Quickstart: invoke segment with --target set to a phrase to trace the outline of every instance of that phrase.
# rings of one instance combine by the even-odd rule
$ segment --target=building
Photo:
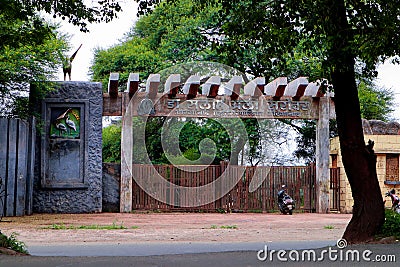
[[[375,142],[374,149],[377,159],[377,174],[383,198],[386,192],[394,188],[396,189],[396,193],[400,192],[399,166],[400,144],[400,124],[396,122],[385,123],[385,122],[374,120],[363,120],[363,125],[365,141],[367,143],[369,139]],[[346,176],[343,165],[338,137],[330,139],[330,168],[339,168],[339,194],[338,198],[340,198],[339,211],[343,213],[351,213],[354,202],[352,197],[351,188]],[[386,207],[391,207],[391,203],[390,198],[387,198]]]

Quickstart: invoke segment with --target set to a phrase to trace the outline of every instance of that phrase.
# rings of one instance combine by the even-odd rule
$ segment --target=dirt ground
[[[297,213],[293,215],[242,213],[221,214],[211,213],[134,213],[130,214],[114,213],[101,213],[97,214],[35,214],[31,216],[19,217],[5,217],[0,223],[0,230],[5,234],[9,235],[14,232],[18,234],[17,239],[24,242],[27,246],[34,245],[48,245],[60,243],[81,243],[96,242],[103,243],[186,242],[258,242],[312,240],[336,240],[340,239],[351,216],[350,214],[321,214]],[[59,230],[49,229],[54,224],[68,226],[109,225],[122,225],[128,229],[114,230],[99,230],[79,229]]]

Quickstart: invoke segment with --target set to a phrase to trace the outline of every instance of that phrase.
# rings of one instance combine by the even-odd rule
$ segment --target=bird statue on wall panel
[[[72,61],[73,61],[77,53],[82,46],[82,43],[78,48],[73,54],[71,57],[63,57],[63,61],[62,63],[63,67],[64,81],[66,81],[66,77],[68,73],[69,79],[70,81],[71,79]]]
[[[55,125],[55,126],[59,131],[59,136],[62,136],[62,133],[66,131],[67,129],[65,125],[59,121],[57,121]]]
[[[76,126],[74,122],[75,121],[70,120],[69,115],[68,116],[67,114],[66,119],[65,121],[67,126],[75,131],[76,131]]]

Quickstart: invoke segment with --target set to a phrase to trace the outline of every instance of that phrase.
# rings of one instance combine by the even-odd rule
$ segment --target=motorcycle
[[[392,206],[392,210],[400,214],[400,198],[396,195],[395,190],[396,189],[393,189],[389,191],[385,194],[386,197],[390,197],[391,198]],[[386,201],[387,200],[383,201],[386,202]]]
[[[278,206],[281,213],[286,214],[292,215],[293,211],[295,207],[295,201],[286,193],[284,188],[287,186],[283,185],[281,190],[278,191]]]

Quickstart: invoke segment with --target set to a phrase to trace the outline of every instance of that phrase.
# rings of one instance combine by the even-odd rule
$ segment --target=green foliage
[[[237,225],[223,225],[219,227],[222,229],[238,229]]]
[[[102,152],[103,162],[120,162],[121,158],[121,125],[110,125],[110,126],[103,128],[102,135],[103,140],[102,145]]]
[[[126,83],[130,72],[139,72],[142,79],[143,78],[147,78],[150,73],[154,73],[158,69],[162,67],[164,63],[161,57],[153,50],[149,49],[148,42],[144,39],[135,37],[119,45],[115,46],[106,50],[99,49],[95,50],[94,57],[94,63],[91,67],[91,71],[93,75],[92,79],[96,81],[102,82],[104,90],[106,90],[110,72],[120,72],[120,84]]]
[[[3,181],[5,181],[5,179],[1,177],[0,178],[0,206],[3,207],[4,207],[5,200],[6,196],[6,189],[5,185]],[[4,211],[0,211],[0,223],[2,219],[2,218],[4,214]]]
[[[8,237],[0,232],[0,247],[3,247],[11,249],[11,250],[25,254],[29,254],[28,253],[25,243],[24,245],[24,242],[17,240],[16,236],[18,235],[15,233],[13,233]]]
[[[110,0],[88,2],[81,0],[71,0],[65,1],[53,0],[49,1],[45,0],[28,1],[12,0],[1,1],[0,17],[0,106],[4,107],[0,111],[0,115],[12,117],[16,116],[25,117],[33,113],[28,108],[27,96],[29,89],[29,85],[42,83],[38,88],[37,96],[42,96],[47,91],[53,89],[55,84],[42,81],[54,80],[54,75],[61,65],[63,52],[68,50],[66,37],[57,32],[58,26],[48,24],[39,14],[46,13],[51,14],[54,18],[58,17],[80,27],[80,30],[86,32],[88,23],[104,21],[111,21],[121,9],[118,1]]]
[[[146,79],[150,73],[155,73],[170,66],[178,63],[196,60],[210,60],[214,58],[214,54],[210,48],[210,43],[202,34],[202,29],[208,29],[215,24],[215,20],[212,19],[217,12],[216,8],[205,10],[193,17],[193,0],[182,0],[173,5],[161,5],[157,6],[152,14],[140,18],[122,43],[108,49],[98,49],[95,51],[94,64],[90,67],[93,74],[92,80],[101,81],[103,85],[107,85],[108,77],[110,72],[120,72],[120,84],[125,83],[130,72],[139,72],[142,79]]]
[[[271,153],[275,152],[274,159],[276,164],[281,164],[286,160],[277,149],[278,145],[274,143],[261,145],[261,140],[286,139],[287,129],[283,126],[266,120],[260,123],[253,119],[187,119],[149,117],[145,123],[141,118],[133,118],[133,131],[145,126],[145,137],[138,134],[133,135],[134,141],[133,162],[139,164],[148,163],[147,154],[152,164],[203,165],[213,164],[218,165],[222,161],[229,161],[233,164],[239,164],[239,153],[244,153],[245,160],[254,166],[258,165],[266,159],[271,158]],[[112,126],[103,129],[103,161],[120,162],[120,126]],[[160,141],[163,134],[164,147]],[[142,148],[143,139],[146,144]]]
[[[361,114],[362,118],[369,120],[373,119],[378,120],[386,121],[390,120],[390,114],[393,110],[394,112],[393,105],[394,96],[392,91],[386,89],[382,89],[374,87],[373,85],[366,82],[360,82],[358,89],[358,94],[360,102],[360,106]]]
[[[43,228],[46,229],[60,230],[64,230],[69,229],[70,226],[66,226],[66,225],[62,223],[60,224],[52,224],[51,226],[45,227]]]
[[[297,147],[294,153],[295,156],[304,160],[308,163],[315,162],[315,150],[316,128],[316,122],[308,120],[301,121],[301,126],[294,126],[297,131],[300,134],[296,137]]]
[[[146,147],[144,148],[137,145],[143,142],[140,135],[134,135],[134,163],[141,163],[145,162],[144,155],[148,154],[151,161],[155,164],[169,164],[172,162],[179,165],[196,164],[214,164],[218,165],[220,161],[229,160],[237,162],[239,153],[242,149],[246,140],[245,136],[248,135],[250,139],[255,139],[262,130],[258,129],[252,120],[247,121],[227,119],[194,119],[190,119],[164,118],[154,117],[147,120],[145,127],[146,134],[145,139]],[[251,148],[259,145],[258,140],[250,140],[250,150],[254,151],[254,158],[259,157],[260,152],[256,149]],[[133,123],[136,129],[144,122],[139,119],[135,119]],[[161,140],[162,131],[163,133],[163,141],[166,146],[162,147]]]
[[[216,211],[217,213],[221,213],[225,214],[226,212],[226,210],[222,208],[217,208]]]
[[[209,228],[214,229],[238,229],[238,226],[236,225],[223,225],[219,226],[215,225],[211,225],[211,227]]]
[[[136,151],[133,153],[135,158],[134,160],[138,163],[147,162],[140,158],[147,154],[149,155],[149,159],[155,164],[160,164],[164,163],[164,158],[163,154],[164,152],[161,143],[161,134],[162,128],[164,124],[165,118],[159,117],[154,117],[152,118],[148,118],[147,122],[145,126],[145,137],[141,136],[137,136],[137,138],[145,138],[146,147],[143,148],[139,147],[135,147]],[[139,123],[143,123],[139,119],[134,122]]]
[[[367,79],[364,79],[359,82],[358,93],[360,104],[361,117],[368,120],[376,120],[389,121],[391,118],[391,114],[394,110],[394,96],[392,91],[384,88],[376,87],[373,82]],[[299,134],[296,138],[297,144],[297,148],[294,153],[295,156],[304,160],[309,163],[315,161],[315,149],[316,127],[316,122],[306,120],[296,123],[292,121],[284,120],[287,123],[293,126],[297,130]],[[337,136],[336,121],[330,121],[330,137],[334,137]]]
[[[398,239],[400,239],[400,214],[395,212],[392,210],[385,210],[385,221],[380,230],[377,236],[382,238],[383,237],[388,237],[393,236]]]
[[[183,153],[183,157],[191,161],[194,161],[199,159],[200,158],[200,154],[198,150],[196,148],[192,147],[188,149]]]
[[[113,0],[91,1],[90,2],[82,0],[68,0],[64,1],[54,0],[42,0],[28,1],[10,0],[8,1],[2,1],[2,9],[9,10],[16,15],[22,20],[29,21],[32,15],[38,12],[45,12],[54,16],[54,18],[59,17],[75,25],[79,26],[81,31],[86,32],[88,31],[87,26],[88,23],[93,23],[105,21],[108,22],[117,16],[117,12],[121,11],[121,7],[118,2]]]
[[[211,163],[215,164],[217,163],[213,163],[214,158],[213,155],[205,154],[200,154],[198,150],[193,147],[188,149],[180,156],[176,156],[170,155],[169,154],[168,159],[163,159],[164,162],[168,164],[168,163],[172,163],[176,165],[209,165],[211,161]]]
[[[229,135],[225,128],[216,120],[209,119],[183,120],[171,118],[167,121],[163,120],[156,120],[153,118],[146,126],[146,145],[151,161],[158,164],[169,164],[172,162],[179,165],[196,164],[219,164],[220,161],[229,159],[231,148]],[[161,131],[165,131],[169,134],[164,136],[164,143],[169,145],[163,149],[161,145]],[[174,139],[178,136],[179,145],[174,145]],[[162,125],[158,124],[162,121]],[[159,123],[154,124],[155,121]]]
[[[140,72],[141,78],[147,78],[148,74],[156,72],[169,66],[188,61],[210,60],[224,63],[255,76],[265,76],[268,80],[282,75],[291,78],[296,78],[300,76],[308,76],[312,79],[321,77],[323,73],[322,63],[323,51],[314,38],[306,38],[297,42],[294,49],[288,52],[283,50],[278,46],[270,43],[273,38],[281,38],[286,42],[295,44],[296,41],[284,36],[281,32],[270,28],[273,23],[266,20],[263,16],[265,12],[265,3],[244,3],[245,7],[238,11],[240,17],[229,15],[228,23],[222,15],[225,11],[218,1],[210,1],[206,6],[199,5],[197,0],[175,0],[172,5],[167,1],[156,6],[152,12],[141,17],[128,35],[127,40],[109,49],[96,51],[94,63],[91,68],[93,73],[93,80],[103,82],[103,88],[107,88],[108,77],[110,72],[119,72],[121,84],[125,83],[129,72]],[[205,122],[187,124],[180,134],[179,145],[183,155],[178,155],[177,151],[169,153],[169,157],[181,163],[187,162],[188,157],[196,158],[200,154],[199,147],[200,141],[207,137],[217,144],[216,155],[213,164],[217,164],[222,160],[230,160],[234,164],[238,164],[238,155],[243,149],[244,145],[243,133],[222,131],[215,121],[209,120]],[[261,145],[262,130],[256,120],[243,120],[249,139],[249,147],[248,156],[251,164],[258,164],[259,160],[264,156]],[[153,163],[169,163],[161,147],[160,136],[161,125],[149,123],[146,127],[146,146]],[[240,24],[240,28],[247,27],[244,32],[229,26],[232,20],[239,23],[243,16],[244,21],[249,19],[247,14],[241,13],[250,7],[254,15],[263,17],[250,25]],[[261,30],[256,38],[249,39],[249,35]],[[207,157],[212,153],[200,153]],[[135,148],[143,152],[144,148]],[[142,162],[143,158],[135,161]],[[239,129],[232,125],[232,129]]]
[[[57,69],[60,65],[60,59],[59,55],[67,48],[66,37],[61,35],[57,31],[57,26],[53,26],[48,24],[41,18],[33,14],[25,18],[21,18],[20,10],[14,10],[21,7],[12,1],[8,1],[7,4],[10,9],[0,9],[0,37],[2,41],[0,44],[0,105],[5,107],[0,112],[1,116],[18,116],[23,117],[28,115],[28,102],[26,97],[29,90],[29,84],[32,84],[53,79]],[[55,86],[50,83],[43,83],[39,88],[44,92]]]
[[[346,68],[342,57],[334,57],[334,53],[338,53],[333,43],[341,43],[340,51],[347,53],[359,61],[364,76],[376,76],[376,64],[388,58],[400,54],[400,6],[398,1],[335,1],[334,4],[323,0],[313,1],[282,0],[276,1],[232,0],[211,1],[195,0],[192,8],[198,12],[205,9],[218,8],[218,16],[213,17],[215,24],[219,26],[216,30],[223,39],[214,40],[219,53],[224,55],[226,63],[242,70],[248,68],[251,73],[268,77],[276,77],[280,69],[285,69],[287,65],[295,66],[303,60],[306,69],[311,66],[310,72],[318,70],[319,74],[326,74],[321,77],[331,78],[330,73],[339,67]],[[158,4],[170,6],[171,9],[183,2],[179,0],[170,0],[165,2],[160,0],[137,0],[139,4],[139,13],[148,16],[156,12]],[[347,25],[341,25],[338,16],[339,12],[345,16]],[[299,61],[297,51],[302,51]],[[337,30],[344,26],[347,30]],[[399,62],[398,56],[394,61]]]
[[[177,0],[174,5],[162,4],[158,5],[151,14],[143,17],[138,21],[133,29],[131,34],[148,39],[151,49],[159,51],[162,56],[167,60],[173,63],[195,60],[210,60],[214,55],[210,49],[210,42],[205,37],[204,30],[212,29],[218,26],[217,18],[220,6],[216,5],[207,9],[195,9],[194,0]]]
[[[341,66],[348,66],[335,55],[337,49],[332,46],[337,40],[353,38],[340,53],[357,62],[357,77],[361,80],[372,80],[375,74],[375,63],[397,53],[398,46],[394,45],[400,33],[398,20],[387,21],[399,10],[394,3],[383,3],[376,1],[365,3],[350,3],[346,5],[350,26],[348,31],[336,31],[335,17],[330,16],[341,4],[330,5],[323,1],[278,1],[204,1],[198,0],[142,1],[138,0],[143,15],[132,29],[126,41],[108,50],[98,50],[93,68],[94,80],[108,81],[109,71],[119,71],[124,82],[129,72],[138,71],[146,78],[148,74],[174,64],[195,60],[212,60],[227,64],[249,74],[256,76],[264,76],[268,80],[284,75],[292,79],[305,75],[311,80],[323,77],[331,79],[331,73]],[[227,140],[225,133],[214,134],[205,130],[199,130],[192,124],[187,137],[183,131],[180,146],[183,153],[190,148],[194,159],[198,154],[198,145],[204,132],[216,138],[218,146],[215,162],[226,159],[237,161],[237,156],[243,147],[239,139]],[[372,83],[362,82],[359,87],[362,116],[366,118],[388,120],[392,104],[393,95],[375,88]],[[299,148],[295,154],[309,162],[314,161],[315,149],[315,122],[303,122],[300,128]],[[250,143],[249,156],[251,162],[256,164],[262,155],[260,139],[262,132],[252,121],[245,121]],[[153,129],[146,132],[146,138],[152,161],[156,163],[164,163],[168,162],[161,148],[159,138],[155,133],[161,128],[145,127]],[[389,31],[392,38],[377,38],[379,31]],[[383,50],[374,49],[375,44]],[[148,7],[155,7],[150,13]],[[153,64],[140,63],[153,61]],[[143,56],[143,60],[134,60]],[[321,6],[326,11],[321,13]],[[333,130],[332,135],[338,134]]]

